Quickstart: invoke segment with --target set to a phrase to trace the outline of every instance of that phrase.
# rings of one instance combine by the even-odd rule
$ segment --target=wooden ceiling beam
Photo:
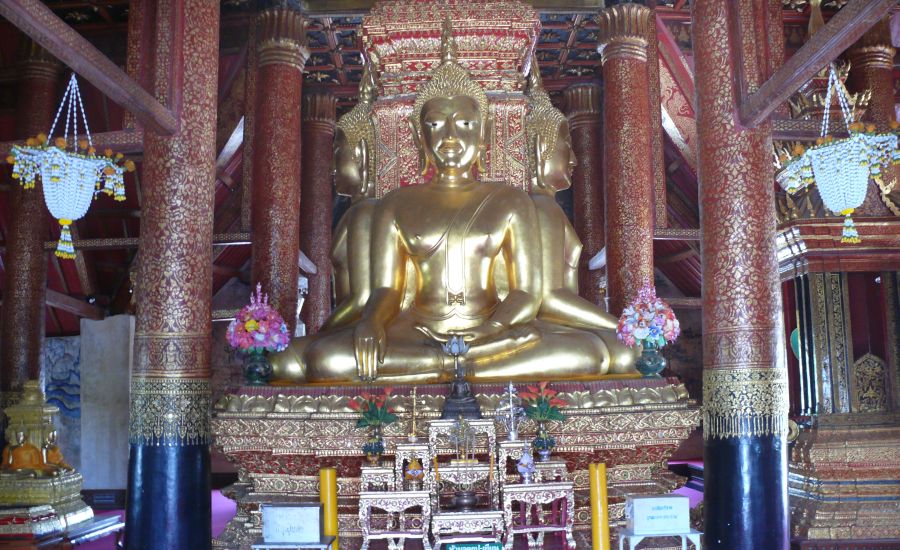
[[[116,152],[128,155],[139,154],[143,152],[143,131],[139,129],[134,130],[120,130],[96,133],[91,134],[92,142],[94,147],[101,152],[108,148],[112,149]],[[0,160],[5,159],[11,151],[13,145],[25,145],[25,140],[0,142]],[[83,137],[86,138],[86,135],[80,135],[79,139]]]
[[[179,121],[173,112],[161,104],[147,91],[76,31],[55,15],[49,7],[39,0],[0,0],[0,14],[65,64],[92,84],[111,99],[135,115],[140,122],[164,135],[171,135],[178,129]]]
[[[672,253],[654,260],[654,265],[658,266],[678,262],[687,259],[696,255],[697,251],[693,248],[688,248],[678,252]]]
[[[50,307],[71,313],[79,317],[95,320],[102,320],[105,316],[103,309],[97,306],[55,290],[47,288],[46,293],[46,304]]]
[[[897,0],[851,0],[837,13],[769,78],[756,92],[749,96],[741,103],[739,113],[742,124],[748,127],[755,127],[764,122],[778,107],[784,103],[804,84],[854,43],[877,22],[888,15],[897,3]]]

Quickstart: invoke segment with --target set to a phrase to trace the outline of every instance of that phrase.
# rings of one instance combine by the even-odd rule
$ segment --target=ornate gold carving
[[[749,437],[768,435],[787,435],[789,406],[787,373],[784,369],[772,368],[721,368],[717,369],[705,369],[703,373],[703,412],[704,438],[722,438]]]
[[[267,9],[260,13],[257,20],[258,36],[257,48],[258,52],[258,67],[262,67],[272,64],[285,64],[296,68],[302,72],[310,54],[306,44],[305,21],[301,13],[297,10],[281,8]]]
[[[187,373],[196,374],[202,374],[209,368],[211,353],[211,341],[208,333],[146,332],[136,332],[135,337],[135,371],[146,375],[167,376],[183,376]]]
[[[848,349],[848,343],[846,327],[849,319],[845,320],[845,311],[843,298],[845,285],[844,278],[840,273],[825,273],[825,279],[826,315],[825,319],[828,338],[828,350],[831,357],[831,372],[833,384],[834,412],[850,412],[850,396],[848,374],[852,353]]]
[[[227,394],[215,403],[214,410],[231,413],[350,413],[354,411],[349,407],[350,397],[337,395],[310,396],[278,393],[268,396],[241,394]],[[690,402],[686,387],[682,384],[657,387],[604,389],[593,391],[581,391],[561,392],[558,397],[568,402],[570,408],[581,409],[599,409],[645,405],[657,405]],[[429,413],[435,416],[443,409],[444,396],[422,395],[419,402],[421,413]],[[486,414],[496,410],[503,398],[502,394],[477,394],[476,397],[482,410]],[[407,408],[399,402],[395,408],[400,413],[407,413]]]
[[[596,19],[598,26],[598,39],[600,43],[598,50],[601,54],[604,65],[610,59],[617,57],[628,57],[646,61],[648,56],[648,41],[653,35],[651,31],[651,24],[652,10],[645,6],[631,3],[615,5],[601,12]]]
[[[875,412],[887,410],[886,366],[884,361],[871,353],[867,353],[854,363],[853,368],[855,387],[854,395],[856,403],[855,412]]]
[[[815,362],[817,369],[819,400],[819,413],[830,413],[834,412],[832,373],[831,366],[831,356],[829,352],[826,321],[825,274],[821,273],[813,273],[809,275],[810,289],[813,316],[812,321],[814,333]]]
[[[132,379],[131,388],[130,439],[131,444],[150,445],[175,445],[208,444],[210,434],[210,388],[208,379],[178,378],[152,378],[139,376]]]

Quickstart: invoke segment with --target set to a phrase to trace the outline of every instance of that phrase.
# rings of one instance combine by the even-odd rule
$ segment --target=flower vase
[[[645,378],[660,378],[660,373],[666,366],[665,358],[660,353],[656,344],[644,344],[640,355],[636,361],[636,370]]]
[[[372,427],[372,432],[363,448],[367,461],[372,465],[379,465],[384,449],[381,426],[377,425]]]
[[[272,367],[266,356],[266,351],[256,348],[250,348],[244,358],[243,365],[243,369],[246,385],[257,386],[267,385],[269,378],[272,373]]]
[[[549,435],[544,421],[539,421],[538,433],[533,445],[538,452],[538,462],[546,462],[550,460],[552,449],[555,445],[555,441],[552,436]]]

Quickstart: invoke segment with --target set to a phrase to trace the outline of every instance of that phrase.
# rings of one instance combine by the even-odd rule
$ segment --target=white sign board
[[[689,508],[689,500],[686,496],[672,495],[655,495],[653,496],[626,496],[625,513],[627,520],[626,527],[633,533],[637,535],[670,534],[690,533]]]
[[[301,543],[320,542],[322,535],[321,504],[315,503],[307,504],[289,504],[279,505],[265,504],[261,506],[263,539],[267,543]]]

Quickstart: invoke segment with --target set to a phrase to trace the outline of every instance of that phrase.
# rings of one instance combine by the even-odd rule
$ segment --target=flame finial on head
[[[452,27],[452,21],[448,15],[443,22],[441,32],[441,54],[442,64],[457,63],[458,52],[456,42],[453,36]]]

